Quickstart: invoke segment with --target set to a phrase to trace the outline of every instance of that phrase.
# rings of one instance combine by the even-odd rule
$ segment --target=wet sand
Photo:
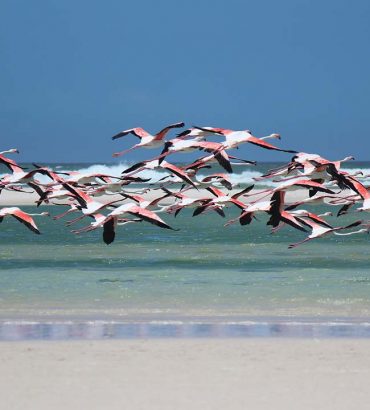
[[[308,340],[291,339],[193,340],[154,340],[78,342],[0,342],[0,385],[2,409],[23,409],[54,410],[65,409],[156,409],[161,410],[206,409],[316,409],[368,409],[370,397],[368,385],[370,376],[370,341],[354,339]]]

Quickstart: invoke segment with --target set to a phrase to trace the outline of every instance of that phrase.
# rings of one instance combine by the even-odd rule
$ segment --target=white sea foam
[[[95,164],[89,166],[75,170],[83,174],[98,173],[106,174],[112,176],[121,176],[122,171],[128,168],[134,164],[130,163],[122,162],[122,163],[113,165]],[[258,177],[262,175],[262,173],[254,170],[246,170],[242,172],[230,174],[230,178],[233,184],[247,184],[256,183],[253,179],[254,177]],[[150,183],[156,182],[163,177],[169,173],[165,171],[155,170],[144,170],[134,175],[144,178],[150,178]],[[199,181],[207,175],[199,173],[197,177]],[[67,171],[67,169],[58,169],[58,171]],[[268,180],[264,185],[269,182]]]
[[[98,164],[93,164],[82,168],[76,169],[74,170],[79,172],[82,174],[86,174],[99,173],[117,177],[121,176],[122,171],[128,168],[131,164],[127,162],[123,162],[121,163],[112,165]],[[59,168],[58,171],[63,172],[69,171],[71,169],[67,169],[64,165],[63,168]]]
[[[257,182],[252,178],[259,177],[263,174],[260,172],[247,170],[240,173],[235,172],[231,174],[228,174],[229,178],[232,183],[233,184],[237,185],[238,184],[246,185],[250,184],[254,184]],[[199,174],[197,177],[198,180],[201,180],[207,176],[204,174]]]

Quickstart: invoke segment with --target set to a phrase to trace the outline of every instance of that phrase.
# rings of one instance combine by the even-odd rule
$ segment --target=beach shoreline
[[[202,339],[206,340],[223,339],[287,339],[292,338],[312,340],[316,338],[325,339],[370,339],[370,318],[308,318],[302,317],[286,318],[280,317],[276,318],[222,319],[213,317],[208,319],[204,318],[183,321],[179,320],[169,320],[164,318],[150,321],[138,321],[128,318],[124,320],[101,320],[97,319],[85,320],[48,320],[40,321],[23,318],[0,321],[0,342],[18,341],[69,341],[78,340],[82,341],[115,340],[132,340],[149,339],[153,340],[166,339]]]
[[[176,410],[188,409],[201,410],[214,409],[289,409],[298,408],[302,410],[353,409],[367,409],[370,396],[368,385],[370,369],[369,340],[348,340],[250,339],[150,340],[47,342],[42,341],[6,342],[0,343],[0,359],[2,366],[0,381],[3,409],[37,409],[41,410],[78,409],[131,409]]]

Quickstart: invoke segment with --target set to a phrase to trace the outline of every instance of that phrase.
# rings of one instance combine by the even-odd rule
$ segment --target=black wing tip
[[[115,236],[116,235],[108,236],[103,234],[103,240],[106,245],[109,245],[114,242]]]
[[[42,234],[41,233],[38,228],[33,227],[35,226],[29,225],[26,223],[25,225],[33,232],[38,235]]]
[[[177,134],[176,133],[176,137],[182,137],[187,135],[191,133],[191,130],[189,129],[187,129],[183,131]]]
[[[362,220],[358,220],[354,222],[349,225],[348,225],[345,227],[346,229],[358,226],[364,223],[363,222]]]
[[[112,141],[113,140],[117,139],[125,135],[125,133],[121,132],[118,133],[111,137]]]
[[[192,215],[193,217],[198,215],[202,213],[205,209],[205,207],[203,206],[199,206],[201,207],[197,207],[194,211]]]
[[[205,128],[200,126],[192,125],[192,128],[199,129],[197,130],[205,131],[206,132],[210,130],[205,129]]]

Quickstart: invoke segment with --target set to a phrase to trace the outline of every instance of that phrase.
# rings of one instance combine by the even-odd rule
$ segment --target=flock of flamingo
[[[361,180],[364,176],[359,172],[352,174],[341,170],[341,164],[354,158],[348,157],[338,161],[331,161],[318,155],[282,149],[265,141],[269,139],[280,139],[280,135],[275,133],[261,138],[255,137],[249,130],[237,131],[220,128],[194,126],[179,133],[173,139],[164,139],[172,130],[185,127],[183,122],[169,125],[153,135],[139,127],[122,131],[113,136],[113,141],[131,134],[138,138],[139,142],[128,149],[112,154],[117,157],[137,149],[163,149],[154,158],[136,163],[123,171],[120,177],[98,173],[83,174],[76,171],[60,172],[35,164],[32,170],[26,169],[6,155],[19,152],[16,148],[0,152],[0,162],[11,172],[0,177],[0,192],[9,191],[37,193],[36,205],[47,204],[66,205],[69,209],[53,218],[59,219],[72,213],[78,213],[77,217],[65,223],[69,226],[86,217],[93,218],[87,226],[71,231],[76,234],[103,228],[103,241],[107,244],[114,242],[117,226],[145,221],[165,229],[174,229],[158,216],[158,212],[176,215],[184,208],[194,208],[193,217],[212,210],[224,218],[226,207],[237,207],[241,211],[239,216],[226,222],[225,226],[238,222],[243,226],[251,223],[257,213],[268,214],[268,223],[274,232],[287,225],[307,234],[306,238],[288,247],[292,248],[303,243],[329,234],[348,235],[370,232],[370,221],[357,220],[348,225],[334,227],[324,218],[332,213],[317,214],[302,208],[319,203],[338,207],[337,216],[348,213],[352,207],[358,205],[354,212],[370,211],[370,187],[366,187]],[[293,153],[291,161],[255,179],[260,181],[269,180],[277,184],[273,189],[256,190],[253,184],[237,192],[230,178],[236,165],[253,165],[257,162],[232,156],[229,151],[245,143],[253,144],[263,149]],[[27,213],[16,207],[5,207],[0,210],[0,222],[7,216],[12,216],[36,234],[40,232],[32,216],[49,214],[45,212],[34,214]],[[202,152],[201,156],[190,163],[175,165],[167,161],[173,153]],[[136,174],[146,169],[163,171],[164,177],[155,182]],[[295,190],[306,190],[305,198],[296,202],[287,202],[286,193]],[[213,173],[201,178],[197,176],[200,169],[211,169],[213,163],[217,163],[226,171]],[[46,176],[49,182],[39,182],[38,175]]]

